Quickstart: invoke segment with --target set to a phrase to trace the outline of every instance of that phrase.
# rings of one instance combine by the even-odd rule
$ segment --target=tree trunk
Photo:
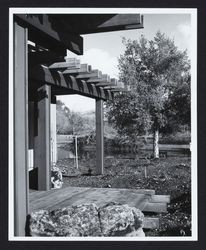
[[[154,131],[154,137],[153,148],[154,158],[158,159],[159,157],[159,133],[158,129]]]

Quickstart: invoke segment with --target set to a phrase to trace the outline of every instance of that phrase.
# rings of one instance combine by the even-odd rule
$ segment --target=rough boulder
[[[144,237],[145,235],[142,229],[143,224],[144,216],[140,210],[133,207],[129,207],[128,205],[124,205],[113,203],[109,203],[102,207],[98,207],[94,203],[90,204],[85,204],[74,206],[70,206],[52,211],[42,210],[31,213],[30,220],[30,236],[49,236],[86,237],[102,236],[106,237],[113,236],[125,236]]]

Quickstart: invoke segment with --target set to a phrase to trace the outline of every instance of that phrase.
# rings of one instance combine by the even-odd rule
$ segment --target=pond
[[[148,157],[149,158],[151,157],[153,152],[152,147],[149,146],[149,147],[136,150],[137,151],[126,149],[120,149],[116,148],[110,149],[105,148],[105,157],[108,158],[112,157],[124,159],[131,159]],[[188,147],[179,147],[179,145],[160,145],[160,157],[165,157],[186,156],[190,157],[190,151]],[[58,144],[58,158],[59,160],[66,159],[74,159],[75,157],[75,151],[73,147],[75,147],[70,143],[66,143],[64,144]],[[81,159],[95,159],[96,157],[96,149],[95,147],[92,147],[88,148],[83,148],[80,150],[78,150],[78,158]]]

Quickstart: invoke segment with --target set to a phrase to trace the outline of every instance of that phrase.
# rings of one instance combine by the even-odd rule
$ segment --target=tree
[[[167,131],[169,117],[174,123],[175,119],[181,123],[190,122],[190,63],[188,59],[186,51],[182,52],[175,46],[174,41],[170,39],[164,34],[158,31],[153,40],[148,40],[142,35],[139,40],[130,40],[122,39],[126,48],[124,54],[120,56],[119,61],[120,79],[125,85],[129,86],[131,91],[123,94],[117,94],[113,101],[107,103],[108,119],[113,121],[120,134],[124,134],[134,138],[134,135],[139,135],[152,132],[154,135],[154,142],[153,146],[155,159],[159,157],[159,151],[158,144],[159,132],[163,131]]]
[[[59,100],[57,100],[56,110],[57,126],[57,134],[67,134],[69,133],[69,129],[71,126],[69,119],[70,111],[68,107],[66,107],[64,103]]]
[[[90,116],[85,113],[83,114],[77,112],[71,111],[70,110],[64,103],[59,100],[57,102],[57,110],[56,114],[57,118],[57,133],[60,134],[69,134],[82,135],[86,135],[92,133],[95,129],[95,125],[94,114]]]

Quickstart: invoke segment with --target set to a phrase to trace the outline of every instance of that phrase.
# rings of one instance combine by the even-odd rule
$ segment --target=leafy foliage
[[[81,113],[70,111],[71,110],[67,107],[66,107],[64,103],[59,100],[57,102],[57,133],[60,134],[67,134],[84,135],[92,133],[95,129],[95,126],[94,117],[83,115]]]
[[[68,129],[71,125],[69,121],[69,116],[70,112],[69,108],[66,107],[64,103],[59,100],[57,100],[56,111],[57,128],[57,134],[66,134],[68,133]]]
[[[129,40],[123,39],[125,50],[124,54],[120,56],[119,61],[120,79],[125,85],[129,86],[131,91],[123,94],[117,94],[114,100],[107,103],[107,113],[109,121],[113,122],[121,135],[128,135],[134,139],[134,135],[149,133],[158,130],[166,132],[170,132],[181,124],[190,124],[190,63],[188,59],[186,50],[183,52],[178,50],[173,41],[160,32],[157,32],[153,40],[148,40],[142,35],[139,40]]]

